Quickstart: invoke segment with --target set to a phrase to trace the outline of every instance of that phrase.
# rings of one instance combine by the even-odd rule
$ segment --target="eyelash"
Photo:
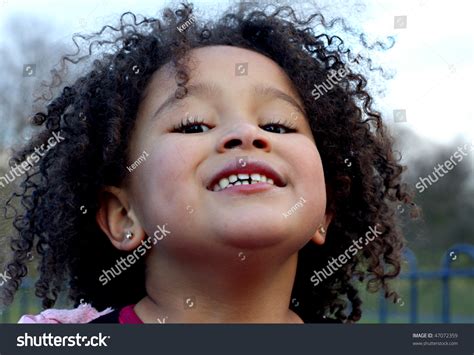
[[[173,126],[172,132],[177,132],[182,133],[184,129],[191,127],[191,126],[204,124],[204,119],[197,116],[187,117],[178,124]],[[287,133],[291,133],[296,132],[296,125],[292,122],[287,120],[274,119],[260,127],[261,128],[268,126],[274,125],[287,130],[286,134]],[[213,127],[206,125],[209,129]]]
[[[296,132],[296,126],[293,121],[292,123],[290,120],[286,120],[274,119],[267,123],[262,127],[273,125],[285,128],[288,132],[286,133],[291,133]]]
[[[181,132],[186,128],[190,127],[190,126],[202,124],[204,123],[204,119],[201,118],[197,116],[193,116],[191,117],[187,117],[181,121],[178,125],[173,126],[173,132]]]

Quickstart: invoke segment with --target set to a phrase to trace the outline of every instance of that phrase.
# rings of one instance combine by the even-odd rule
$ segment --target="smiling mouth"
[[[230,189],[234,191],[258,191],[276,187],[280,188],[286,186],[286,183],[282,176],[278,173],[266,163],[262,161],[258,162],[251,162],[245,163],[245,166],[235,166],[234,164],[230,164],[214,176],[214,177],[208,185],[207,189],[214,192],[217,192]]]
[[[275,185],[274,180],[262,174],[254,173],[255,174],[240,173],[238,174],[233,174],[227,177],[220,179],[218,183],[213,186],[212,191],[216,192],[231,188],[237,186],[253,185],[257,184],[262,185]]]

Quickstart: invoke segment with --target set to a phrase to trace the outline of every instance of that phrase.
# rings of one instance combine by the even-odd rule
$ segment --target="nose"
[[[250,150],[255,148],[267,152],[271,150],[271,142],[262,130],[257,126],[247,122],[245,122],[234,126],[222,136],[218,143],[217,149],[219,153],[223,153],[229,150],[234,149]]]

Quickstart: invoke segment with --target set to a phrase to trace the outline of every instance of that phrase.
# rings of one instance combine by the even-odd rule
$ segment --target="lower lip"
[[[276,187],[275,185],[261,182],[259,183],[244,185],[240,185],[234,186],[218,191],[212,191],[215,192],[220,193],[241,194],[250,194],[265,191],[272,189]]]

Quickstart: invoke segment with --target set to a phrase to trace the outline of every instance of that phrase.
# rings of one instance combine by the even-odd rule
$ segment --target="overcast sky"
[[[447,143],[458,137],[467,142],[474,140],[473,97],[472,81],[473,75],[473,33],[470,6],[470,1],[454,0],[449,1],[413,0],[362,1],[348,7],[346,0],[336,7],[331,3],[335,0],[325,0],[316,2],[324,5],[331,14],[338,14],[349,18],[352,23],[358,26],[372,38],[382,38],[392,35],[396,36],[396,44],[393,49],[380,54],[377,58],[384,65],[396,73],[395,77],[384,84],[387,88],[385,96],[377,100],[377,104],[393,128],[406,127],[411,128],[428,141]],[[41,17],[53,25],[58,31],[51,34],[51,42],[70,42],[72,33],[93,31],[105,24],[114,23],[120,14],[125,11],[131,11],[153,17],[167,2],[156,0],[125,1],[117,0],[91,1],[87,0],[75,1],[54,0],[48,1],[20,0],[0,0],[0,43],[13,39],[5,35],[4,23],[15,14],[22,14]],[[230,1],[199,0],[194,2],[198,17],[212,14],[212,9],[222,10]],[[406,122],[394,123],[393,110],[406,110]],[[406,16],[406,28],[395,28],[394,23],[394,16]],[[404,27],[404,19],[399,19],[397,25]],[[404,121],[403,116],[397,116],[398,121]]]

